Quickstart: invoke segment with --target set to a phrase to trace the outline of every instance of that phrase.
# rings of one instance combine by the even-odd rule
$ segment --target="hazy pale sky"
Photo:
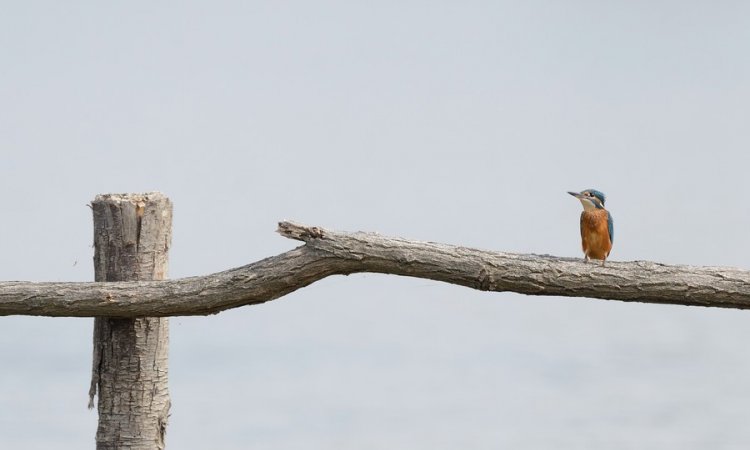
[[[5,4],[0,19],[0,183],[3,198],[0,280],[93,280],[90,200],[98,193],[162,190],[175,207],[171,278],[221,271],[287,250],[296,244],[273,233],[279,219],[344,230],[361,230],[495,250],[581,256],[578,226],[580,205],[565,192],[594,187],[606,193],[617,230],[611,259],[747,267],[750,250],[747,172],[750,165],[750,4],[743,2],[227,2],[122,3],[29,1]],[[172,319],[170,383],[173,405],[167,448],[356,449],[745,448],[749,443],[750,317],[746,312],[483,293],[427,281],[365,274],[328,279],[269,304],[225,312],[213,317]],[[86,410],[93,320],[0,317],[0,449],[93,449],[97,413]]]

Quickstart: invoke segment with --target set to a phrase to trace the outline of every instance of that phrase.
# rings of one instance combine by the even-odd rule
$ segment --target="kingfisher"
[[[597,259],[602,261],[602,266],[604,266],[606,259],[609,255],[612,247],[613,239],[613,220],[611,214],[604,207],[605,199],[605,195],[600,191],[593,189],[588,189],[579,193],[578,192],[567,192],[581,201],[584,209],[580,217],[580,227],[582,242],[582,247],[585,257],[586,262],[590,259]]]

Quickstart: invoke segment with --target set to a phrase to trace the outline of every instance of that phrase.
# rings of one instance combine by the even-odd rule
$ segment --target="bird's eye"
[[[589,192],[585,192],[585,196],[591,197],[593,195]]]

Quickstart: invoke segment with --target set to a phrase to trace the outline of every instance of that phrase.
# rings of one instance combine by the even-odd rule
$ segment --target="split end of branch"
[[[288,238],[301,241],[307,242],[314,239],[321,239],[325,237],[323,229],[316,227],[312,227],[286,221],[278,222],[277,232],[281,235]]]

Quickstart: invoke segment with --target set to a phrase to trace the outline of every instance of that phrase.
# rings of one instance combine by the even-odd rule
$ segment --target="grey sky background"
[[[361,230],[495,250],[579,256],[578,203],[565,192],[593,187],[605,191],[616,226],[612,259],[747,267],[750,66],[750,4],[739,2],[185,2],[171,4],[31,1],[6,3],[0,18],[0,187],[3,194],[1,280],[93,280],[90,200],[98,193],[162,190],[176,205],[169,275],[174,278],[228,269],[295,247],[273,231],[282,218],[342,230]],[[747,312],[484,293],[427,281],[366,274],[331,278],[266,305],[238,309],[207,318],[172,319],[170,374],[173,408],[167,440],[169,448],[276,449],[634,448],[733,449],[749,445],[750,331]],[[0,318],[0,449],[93,449],[97,413],[87,411],[92,319]]]

